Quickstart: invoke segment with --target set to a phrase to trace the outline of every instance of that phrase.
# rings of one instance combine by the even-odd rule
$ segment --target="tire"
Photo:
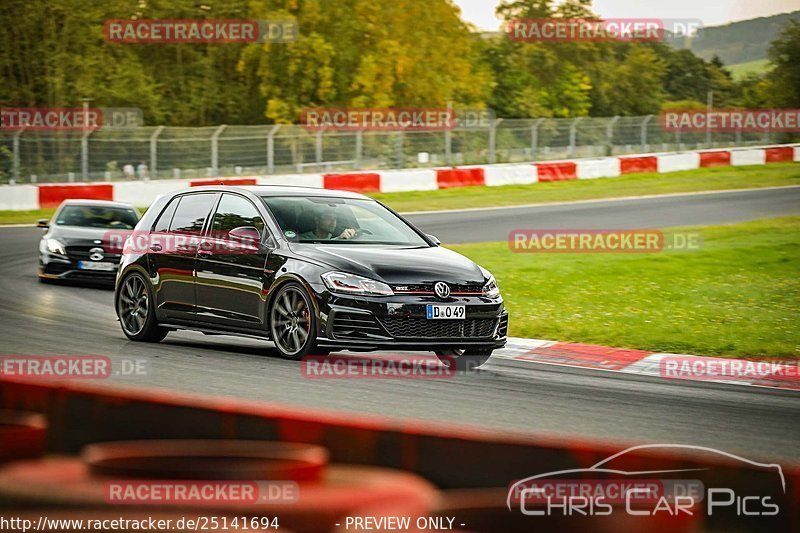
[[[298,360],[308,355],[328,355],[325,350],[316,347],[316,337],[317,319],[312,302],[311,297],[300,283],[294,282],[288,282],[280,287],[271,302],[269,312],[270,337],[281,357],[292,360]]]
[[[457,372],[466,372],[474,370],[483,365],[491,356],[493,348],[486,348],[484,349],[469,349],[465,350],[459,349],[454,349],[435,352],[441,363],[450,368],[454,365]]]
[[[157,323],[152,288],[146,278],[138,272],[133,272],[124,278],[115,294],[115,306],[123,332],[130,340],[140,342],[158,342],[164,339],[169,332],[167,328],[160,327]]]

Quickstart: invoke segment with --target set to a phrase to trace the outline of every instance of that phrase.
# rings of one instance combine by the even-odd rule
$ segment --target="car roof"
[[[180,193],[191,191],[215,191],[219,192],[232,191],[248,192],[260,196],[265,196],[284,197],[288,196],[299,197],[307,197],[311,196],[318,197],[348,198],[355,199],[370,199],[369,197],[355,192],[348,191],[309,187],[281,185],[227,186],[229,185],[217,185],[213,186],[205,186],[193,187],[181,190]]]
[[[116,207],[131,208],[135,209],[133,205],[129,203],[116,201],[104,200],[82,199],[67,199],[63,201],[61,205],[74,205],[81,206]]]

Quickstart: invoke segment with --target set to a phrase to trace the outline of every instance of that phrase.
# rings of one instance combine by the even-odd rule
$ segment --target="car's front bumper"
[[[95,280],[113,283],[117,274],[118,264],[115,269],[110,271],[98,270],[92,270],[79,268],[78,262],[84,259],[68,256],[63,256],[47,253],[40,253],[38,272],[39,277],[45,279]],[[111,262],[116,261],[116,258]]]
[[[455,297],[440,299],[434,296],[396,295],[387,297],[347,296],[333,295],[322,287],[315,287],[318,291],[320,320],[317,339],[318,346],[326,348],[373,349],[395,349],[425,351],[433,351],[453,349],[494,349],[503,347],[506,343],[508,316],[501,298],[488,298],[479,296]],[[428,320],[426,309],[427,304],[446,305],[465,305],[466,314],[465,319],[445,320]]]

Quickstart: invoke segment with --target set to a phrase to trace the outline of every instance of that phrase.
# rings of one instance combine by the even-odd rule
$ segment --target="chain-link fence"
[[[657,116],[651,116],[560,119],[494,119],[481,127],[457,128],[451,131],[359,131],[355,132],[309,131],[298,125],[230,126],[191,128],[169,127],[144,127],[133,130],[99,130],[87,133],[77,132],[0,131],[0,182],[24,183],[37,182],[92,181],[151,178],[189,178],[441,166],[534,161],[648,152],[752,145],[794,141],[797,134],[755,133],[680,133],[664,131]],[[135,176],[125,175],[125,167],[136,169]]]

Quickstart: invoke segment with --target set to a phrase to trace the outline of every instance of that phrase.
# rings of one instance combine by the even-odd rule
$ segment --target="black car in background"
[[[357,193],[298,187],[196,187],[161,196],[149,209],[126,246],[116,284],[115,306],[124,334],[132,340],[158,342],[175,328],[270,338],[282,356],[296,360],[308,354],[325,354],[338,349],[435,351],[446,362],[456,361],[457,367],[479,365],[506,342],[508,316],[493,275],[466,258],[440,246],[436,238],[425,234],[383,204]]]
[[[41,281],[64,279],[102,281],[113,283],[120,261],[123,243],[139,221],[141,215],[132,205],[120,202],[89,200],[66,200],[59,207],[50,221],[46,219],[39,220],[37,226],[47,230],[41,238],[38,275]]]

